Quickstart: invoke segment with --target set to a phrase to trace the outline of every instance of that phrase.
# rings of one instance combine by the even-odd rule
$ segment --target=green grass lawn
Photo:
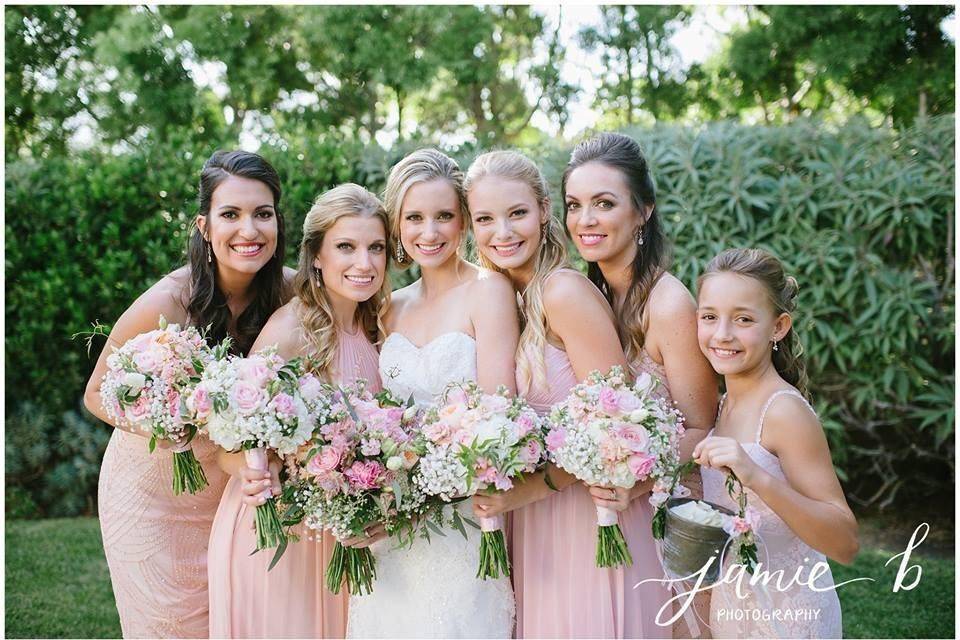
[[[120,629],[101,543],[97,519],[88,518],[6,522],[6,638],[41,637],[120,637]],[[865,549],[852,567],[834,566],[834,575],[837,582],[862,577],[873,577],[876,582],[857,582],[840,588],[845,636],[854,638],[877,637],[937,638],[954,636],[954,562],[952,557],[936,558],[914,554],[910,563],[922,566],[922,578],[915,590],[893,594],[892,590],[899,560],[883,566],[894,552]]]

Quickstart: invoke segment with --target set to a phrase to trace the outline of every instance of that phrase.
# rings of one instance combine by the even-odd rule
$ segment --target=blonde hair
[[[796,307],[795,300],[799,290],[798,284],[795,278],[786,274],[782,264],[776,256],[761,249],[730,249],[721,253],[711,260],[705,271],[698,279],[698,291],[702,289],[703,282],[712,275],[719,273],[732,273],[754,279],[762,285],[776,317],[783,313],[792,314]],[[792,326],[778,344],[778,349],[771,352],[773,364],[782,378],[807,397],[807,377],[802,345]]]
[[[397,248],[401,242],[400,236],[401,206],[409,188],[416,184],[436,179],[446,180],[453,188],[456,193],[463,227],[468,227],[464,216],[467,209],[463,187],[464,175],[456,161],[438,150],[431,148],[424,148],[408,154],[391,169],[384,194],[384,204],[389,220],[388,235],[396,240],[390,245],[390,253],[395,263],[402,269],[409,267],[414,261],[405,253],[403,261],[397,258]]]
[[[377,197],[359,185],[347,183],[329,190],[318,197],[305,217],[297,272],[294,282],[294,289],[299,302],[296,308],[303,332],[313,350],[314,370],[318,375],[330,378],[334,373],[334,364],[337,353],[338,329],[335,324],[332,304],[319,272],[312,264],[321,248],[325,235],[341,218],[349,216],[379,218],[384,225],[389,248],[389,224],[385,209]],[[391,288],[386,272],[382,285],[375,295],[358,305],[357,314],[358,324],[372,342],[377,343],[385,333],[381,318],[389,302]]]
[[[542,224],[538,251],[535,261],[533,278],[520,294],[523,327],[517,349],[516,364],[518,391],[525,394],[533,384],[542,389],[546,386],[546,375],[544,355],[547,340],[548,326],[543,300],[545,283],[549,277],[559,269],[570,266],[563,234],[559,222],[550,210],[550,198],[547,184],[541,172],[529,158],[516,151],[493,151],[481,155],[470,165],[463,188],[467,192],[482,178],[495,177],[522,182],[531,189],[539,206],[547,210],[548,216],[546,223]],[[481,266],[496,271],[503,271],[478,250],[478,261]]]

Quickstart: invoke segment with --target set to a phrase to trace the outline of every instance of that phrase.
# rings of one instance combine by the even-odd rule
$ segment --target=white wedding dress
[[[411,548],[397,548],[394,540],[380,540],[371,547],[375,555],[377,576],[371,594],[350,597],[347,636],[352,638],[415,637],[473,638],[511,638],[513,629],[515,602],[509,578],[483,580],[476,578],[479,556],[479,531],[467,525],[468,540],[455,530],[447,528],[445,537],[431,534],[430,542],[418,538]],[[411,396],[420,404],[435,401],[450,381],[476,380],[476,342],[465,333],[443,333],[423,347],[417,347],[401,334],[393,333],[384,342],[379,360],[382,385],[404,400]],[[458,504],[461,512],[475,520],[469,508],[470,501]]]

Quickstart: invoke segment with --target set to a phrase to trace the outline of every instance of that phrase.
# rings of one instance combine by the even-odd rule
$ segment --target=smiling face
[[[380,217],[346,215],[339,218],[324,235],[319,252],[314,259],[313,266],[321,271],[324,287],[336,307],[339,301],[362,302],[372,298],[383,284],[386,269],[387,255],[386,229]]]
[[[723,375],[741,375],[771,365],[772,340],[781,340],[789,330],[791,321],[788,314],[776,315],[761,282],[753,278],[729,272],[720,272],[709,275],[701,283],[698,299],[698,339],[701,350],[707,358],[716,372]]]
[[[197,225],[202,235],[210,243],[219,271],[255,274],[273,257],[277,247],[278,225],[273,195],[267,185],[257,180],[230,175],[217,186],[212,195],[209,217],[197,217]]]
[[[437,268],[456,256],[464,228],[458,195],[453,186],[445,179],[433,179],[414,184],[407,190],[400,207],[400,218],[399,231],[404,250],[422,268]]]
[[[535,195],[529,185],[522,181],[493,176],[488,176],[479,180],[471,186],[467,196],[477,248],[488,259],[500,269],[509,270],[532,268],[541,242],[541,227],[547,221],[548,211],[538,203]]]
[[[634,206],[626,176],[619,170],[598,162],[589,162],[571,171],[567,180],[565,192],[566,226],[582,257],[589,262],[630,262],[635,254],[637,232],[650,213],[638,211]]]

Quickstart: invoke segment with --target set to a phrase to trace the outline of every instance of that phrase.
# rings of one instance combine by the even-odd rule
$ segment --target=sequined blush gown
[[[819,593],[804,585],[795,585],[785,592],[778,591],[775,578],[766,588],[769,600],[751,589],[746,579],[743,583],[747,592],[745,600],[738,600],[735,584],[722,583],[714,587],[711,608],[711,625],[715,637],[730,638],[842,638],[842,620],[840,604],[836,591],[831,588],[834,583],[830,567],[816,582]],[[785,584],[796,572],[798,567],[806,566],[801,578],[807,580],[811,568],[818,562],[826,562],[825,556],[801,541],[785,522],[754,493],[747,488],[747,503],[759,511],[759,559],[765,569],[772,572],[783,569]],[[807,401],[797,392],[791,389],[777,391],[769,398],[762,409],[754,441],[740,444],[749,457],[762,468],[776,478],[786,481],[778,458],[760,444],[765,414],[775,399],[783,395],[793,395]],[[705,500],[736,510],[737,506],[725,488],[726,472],[705,467],[702,470]]]
[[[278,564],[267,571],[275,551],[266,550],[250,555],[255,548],[254,508],[242,503],[241,481],[230,477],[214,521],[209,541],[209,564],[210,638],[343,638],[345,633],[348,601],[346,589],[336,596],[325,588],[324,572],[335,542],[328,531],[319,536],[300,527],[296,531],[301,539],[289,545]],[[339,382],[349,384],[360,378],[368,380],[367,388],[374,392],[380,389],[376,349],[362,332],[352,335],[341,331],[337,357],[336,376]]]
[[[444,536],[432,535],[430,543],[418,538],[410,548],[396,549],[394,540],[381,540],[371,546],[377,562],[377,574],[372,594],[350,597],[348,637],[357,638],[409,637],[430,638],[510,638],[513,629],[514,601],[509,578],[482,580],[475,577],[479,559],[479,535],[473,527],[467,527],[469,538],[465,540],[458,532],[449,529]],[[450,382],[476,380],[476,342],[471,336],[458,332],[442,334],[420,348],[400,333],[391,333],[383,344],[380,359],[380,372],[384,387],[403,399],[412,396],[417,403],[433,402]],[[473,519],[469,500],[457,505],[463,514]]]
[[[646,500],[637,498],[619,519],[633,559],[633,566],[613,569],[597,568],[595,562],[597,527],[595,506],[585,486],[579,481],[566,489],[516,511],[514,516],[513,545],[513,577],[518,609],[517,638],[644,638],[671,637],[671,628],[656,625],[657,611],[669,600],[669,592],[659,583],[652,582],[633,588],[636,583],[649,578],[662,578],[663,571],[656,553],[650,527],[652,509]],[[578,382],[565,351],[547,343],[545,352],[546,388],[532,388],[525,396],[537,413],[546,413],[552,405],[565,399]]]
[[[150,455],[147,438],[115,428],[106,450],[100,472],[98,491],[99,516],[104,548],[124,638],[208,638],[207,539],[227,478],[216,463],[216,448],[206,437],[194,440],[193,451],[204,470],[209,486],[197,494],[174,495],[172,489],[172,451],[158,448]]]

